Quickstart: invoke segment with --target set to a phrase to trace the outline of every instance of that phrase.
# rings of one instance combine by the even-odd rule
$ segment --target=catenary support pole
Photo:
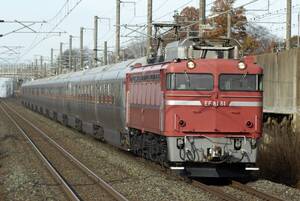
[[[50,57],[51,61],[50,60],[51,64],[51,69],[53,66],[53,58],[54,54],[53,56],[54,52],[54,50],[55,49],[51,48],[51,59]]]
[[[80,70],[83,69],[84,65],[83,58],[84,60],[83,55],[83,50],[84,52],[83,47],[83,33],[84,29],[82,26],[80,29]],[[75,69],[76,72],[78,69]]]
[[[69,37],[69,70],[72,71],[73,70],[72,67],[72,47],[73,37],[71,34]]]
[[[117,63],[120,59],[120,11],[121,13],[120,8],[121,0],[116,0],[116,31],[115,52],[116,61]]]
[[[42,77],[43,67],[43,56],[40,56],[40,68],[39,73],[40,71],[40,77]]]
[[[300,47],[300,11],[298,14],[298,38],[297,47]]]
[[[98,46],[98,21],[99,17],[98,16],[94,16],[94,42],[93,57],[93,67],[97,67],[97,63],[98,59],[97,53],[98,49],[97,50]]]
[[[292,18],[291,14],[292,8],[292,0],[287,0],[287,8],[286,23],[286,49],[290,49],[291,47],[291,22]]]
[[[104,65],[108,65],[108,52],[107,45],[107,41],[105,41],[104,44]]]
[[[200,2],[199,7],[199,36],[202,37],[203,37],[204,32],[203,28],[205,24],[206,19],[205,15],[206,17],[206,0],[198,0],[200,1],[199,4]]]
[[[152,51],[152,28],[153,12],[153,0],[148,0],[147,11],[147,57],[149,58]]]
[[[231,38],[231,13],[230,10],[227,14],[227,38]]]
[[[35,61],[35,65],[34,72],[35,76],[34,74],[35,78],[38,78],[37,74],[38,76],[38,60],[36,57]]]
[[[60,52],[59,63],[59,67],[58,74],[61,74],[63,69],[63,44],[61,41],[60,46]]]

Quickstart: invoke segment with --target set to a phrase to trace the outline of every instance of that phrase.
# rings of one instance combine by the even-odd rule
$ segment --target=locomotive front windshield
[[[224,75],[220,75],[219,84],[219,86],[220,90],[225,91],[262,91],[263,89],[262,75],[256,75],[250,74],[252,75],[246,74],[222,74]]]
[[[214,80],[213,79],[213,75],[209,74],[205,74],[187,73],[174,73],[170,74],[167,74],[167,89],[170,90],[188,90],[209,91],[213,90],[213,84]]]

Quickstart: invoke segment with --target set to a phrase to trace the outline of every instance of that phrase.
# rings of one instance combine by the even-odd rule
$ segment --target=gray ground
[[[3,113],[0,109],[0,200],[18,201],[17,200],[23,201],[28,200],[28,201],[55,200],[66,200],[57,184],[52,178],[51,176],[32,150],[28,145],[24,138],[21,136],[16,128],[12,127],[7,117]]]
[[[44,130],[60,144],[65,147],[76,157],[86,165],[130,200],[144,201],[142,200],[208,200],[213,201],[219,199],[193,186],[178,178],[159,166],[117,149],[107,144],[97,141],[92,138],[65,127],[26,109],[20,106],[14,106],[21,113],[31,115],[28,119],[44,126]],[[23,138],[17,136],[12,128],[8,128],[5,118],[0,117],[0,162],[1,166],[0,171],[1,178],[0,195],[6,200],[50,200],[55,198],[57,200],[64,200],[64,198],[58,196],[55,184],[44,170],[39,161],[28,147],[24,143]],[[260,190],[277,196],[285,200],[300,200],[300,191],[286,186],[263,180],[259,180],[248,184]],[[223,189],[229,192],[244,200],[253,200],[253,197],[228,189],[231,187],[226,187]]]

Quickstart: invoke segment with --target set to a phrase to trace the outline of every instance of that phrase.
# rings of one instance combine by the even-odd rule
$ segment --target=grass
[[[284,117],[279,123],[278,120],[269,118],[264,124],[264,134],[259,147],[258,161],[258,165],[261,169],[261,177],[277,182],[283,183],[292,186],[300,188],[300,134],[295,132],[291,122],[288,118]]]

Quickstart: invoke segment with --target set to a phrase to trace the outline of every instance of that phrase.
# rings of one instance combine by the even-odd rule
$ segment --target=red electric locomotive
[[[250,58],[240,56],[237,46],[227,39],[217,40],[194,39],[189,38],[182,41],[177,41],[169,44],[164,48],[164,52],[161,56],[153,57],[151,62],[142,62],[146,59],[131,60],[121,63],[100,67],[85,71],[66,74],[27,83],[22,86],[22,99],[24,105],[55,120],[126,150],[130,151],[147,159],[155,161],[193,177],[229,177],[242,175],[249,170],[258,170],[255,166],[257,149],[257,143],[262,133],[262,80],[263,70]]]
[[[204,42],[198,42],[187,40],[171,44],[166,47],[166,59],[173,59],[173,62],[143,66],[137,63],[127,75],[126,82],[127,102],[126,123],[130,133],[125,139],[129,148],[135,153],[156,161],[167,162],[173,169],[182,171],[193,177],[224,177],[236,176],[240,173],[244,173],[248,170],[259,170],[255,167],[257,148],[257,143],[262,133],[262,82],[263,70],[249,57],[238,59],[237,47],[227,45],[227,41],[220,45]]]

